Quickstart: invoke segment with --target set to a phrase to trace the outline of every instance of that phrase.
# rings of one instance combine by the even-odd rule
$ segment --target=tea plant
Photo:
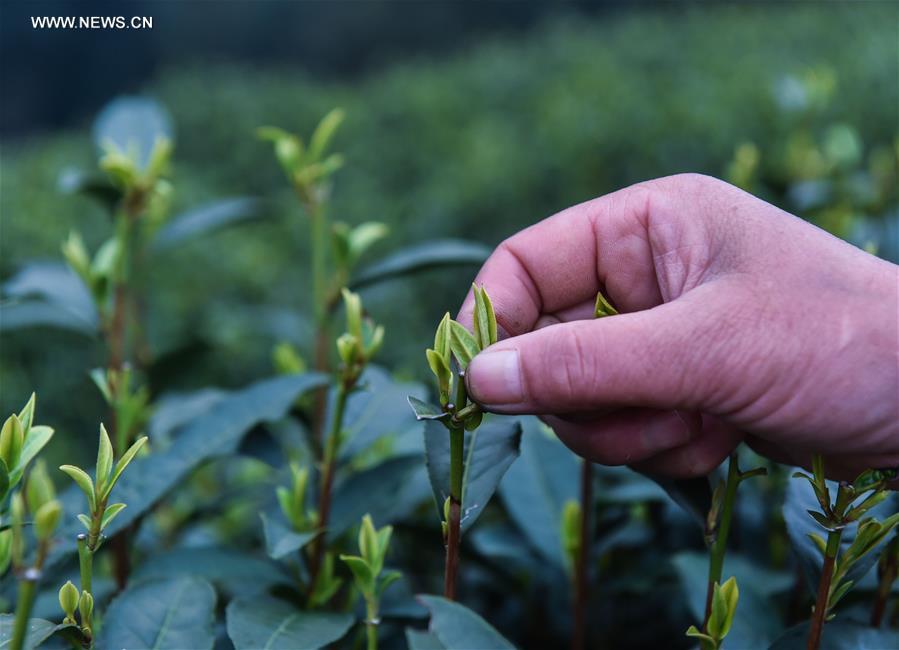
[[[4,506],[0,519],[5,525],[0,532],[0,574],[11,567],[16,579],[16,605],[11,635],[6,639],[13,650],[21,650],[25,645],[32,610],[54,535],[62,516],[62,505],[55,495],[55,490],[43,463],[39,461],[28,475],[24,491],[19,485],[29,465],[52,438],[54,431],[49,427],[35,424],[36,397],[34,393],[18,414],[11,414],[4,422],[0,431],[0,501]],[[26,535],[29,523],[33,536]],[[28,546],[33,542],[34,548],[29,551]]]
[[[852,482],[840,482],[832,499],[829,485],[825,478],[823,457],[815,455],[812,476],[798,471],[793,477],[806,479],[812,487],[821,510],[807,512],[826,533],[826,540],[820,534],[812,533],[808,535],[822,555],[823,562],[807,646],[809,650],[816,650],[820,645],[825,621],[833,618],[832,610],[855,584],[853,569],[868,554],[880,545],[899,524],[899,513],[892,514],[882,521],[865,514],[891,496],[886,485],[897,477],[897,471],[868,470],[862,473]],[[858,523],[854,538],[845,550],[840,548],[844,530],[853,523]]]
[[[828,540],[807,537],[804,495],[788,484],[783,522],[770,515],[780,503],[782,471],[771,465],[768,480],[742,482],[763,470],[742,472],[732,456],[726,477],[676,483],[580,461],[536,418],[505,418],[484,413],[467,395],[464,375],[473,357],[497,341],[497,323],[486,287],[475,286],[472,331],[445,315],[426,354],[434,390],[379,367],[387,324],[411,319],[418,306],[405,295],[402,310],[385,305],[385,297],[404,284],[371,286],[420,271],[481,262],[487,249],[466,242],[429,241],[366,264],[388,232],[379,221],[353,226],[338,220],[332,195],[343,158],[332,152],[344,115],[336,110],[311,129],[309,139],[269,126],[259,130],[285,174],[300,213],[271,228],[302,231],[309,246],[308,290],[286,294],[281,311],[310,311],[311,334],[265,329],[272,311],[250,312],[249,325],[277,372],[238,388],[188,390],[161,367],[189,363],[155,339],[157,290],[147,271],[179,243],[252,219],[256,199],[229,199],[169,217],[169,200],[177,197],[167,163],[174,139],[163,128],[149,138],[119,132],[103,151],[102,176],[82,176],[78,189],[102,199],[113,223],[108,242],[90,247],[76,231],[63,246],[64,255],[86,293],[94,316],[76,326],[99,337],[104,355],[90,375],[106,402],[95,467],[82,470],[66,457],[63,471],[75,482],[57,496],[44,464],[32,462],[53,431],[33,424],[33,401],[3,425],[0,450],[9,485],[0,504],[0,563],[13,567],[0,582],[0,619],[0,641],[17,649],[66,643],[81,647],[209,648],[227,638],[236,649],[317,647],[512,648],[509,638],[529,647],[555,647],[567,637],[574,647],[649,647],[663,634],[674,640],[685,625],[683,610],[666,606],[683,600],[694,622],[689,641],[705,648],[763,647],[783,634],[777,648],[805,645],[809,625],[786,629],[780,614],[791,586],[803,619],[805,606],[783,550],[790,540],[811,587],[825,562]],[[889,647],[892,591],[898,562],[892,496],[881,496],[889,473],[872,474],[855,491],[844,516],[867,503],[870,510],[844,526],[825,604],[814,609],[828,617],[848,603],[870,615],[875,643]],[[46,290],[33,301],[41,324],[75,324]],[[860,628],[843,617],[824,626],[826,639],[839,641]],[[243,309],[230,305],[214,328],[229,337]],[[593,314],[599,318],[618,314],[600,293]],[[432,493],[443,549],[425,510]],[[635,601],[657,624],[633,625]],[[40,286],[41,274],[27,264],[19,278]],[[859,582],[877,564],[877,581]]]

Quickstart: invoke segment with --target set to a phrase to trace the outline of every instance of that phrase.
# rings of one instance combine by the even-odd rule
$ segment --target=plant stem
[[[705,617],[702,630],[706,630],[711,611],[712,599],[715,583],[721,584],[722,571],[737,489],[741,480],[736,453],[733,453],[730,458],[725,486],[725,490],[720,519],[710,553],[705,613]]]
[[[378,602],[367,599],[366,604],[367,614],[366,625],[367,650],[377,650],[378,644],[377,628],[378,624]]]
[[[37,584],[41,574],[40,569],[27,569],[24,576],[19,582],[18,594],[14,625],[10,649],[15,650],[22,650],[27,636],[30,617],[36,596]]]
[[[341,433],[348,394],[352,388],[351,384],[341,381],[338,386],[332,418],[332,422],[324,453],[318,507],[319,518],[317,527],[320,532],[319,536],[313,543],[310,570],[310,588],[314,589],[323,559],[326,544],[324,538],[329,521],[331,504],[331,495],[335,469],[336,459],[340,444]]]
[[[329,358],[330,342],[327,285],[328,262],[327,254],[330,244],[328,240],[328,220],[320,200],[314,196],[314,190],[299,193],[310,220],[311,260],[310,270],[312,279],[313,315],[316,329],[314,339],[315,344],[314,369],[319,372],[327,373],[330,368]],[[325,418],[327,404],[327,390],[323,388],[316,391],[314,395],[313,446],[322,454]]]
[[[592,537],[591,518],[593,499],[593,467],[591,462],[584,460],[582,464],[580,490],[581,516],[580,542],[574,566],[573,632],[571,650],[584,650],[586,638],[586,613],[589,597],[588,567]]]
[[[93,557],[93,551],[88,547],[86,535],[80,534],[77,539],[77,543],[79,562],[81,590],[92,594],[92,579]]]
[[[447,529],[444,596],[448,599],[455,600],[456,596],[456,584],[459,561],[459,548],[461,536],[461,517],[462,489],[464,466],[463,461],[464,439],[464,428],[454,428],[449,431],[450,439],[450,500],[449,519],[447,523]]]
[[[820,644],[824,622],[827,615],[830,592],[831,582],[836,559],[840,547],[842,528],[828,533],[823,567],[818,589],[815,607],[813,614],[807,645],[807,650],[818,650]]]

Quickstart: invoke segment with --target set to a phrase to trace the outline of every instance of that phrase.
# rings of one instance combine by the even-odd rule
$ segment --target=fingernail
[[[476,356],[471,362],[466,373],[468,389],[476,401],[486,406],[520,403],[525,399],[521,377],[519,352],[515,349],[503,349],[505,350],[486,351]]]

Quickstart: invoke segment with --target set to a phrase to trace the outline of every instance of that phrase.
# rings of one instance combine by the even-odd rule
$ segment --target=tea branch
[[[887,486],[899,473],[894,470],[866,470],[851,483],[843,481],[838,484],[835,499],[831,499],[830,487],[825,478],[823,457],[816,455],[813,459],[812,475],[797,471],[793,476],[807,480],[812,486],[821,511],[808,510],[809,514],[827,533],[826,541],[818,534],[808,535],[822,554],[823,561],[807,644],[808,650],[818,650],[825,622],[833,617],[832,610],[850,590],[854,583],[846,577],[850,568],[864,556],[880,545],[899,524],[899,513],[894,513],[882,521],[865,516],[867,512],[886,499],[890,493]],[[854,539],[845,550],[840,551],[844,528],[858,521]]]
[[[718,484],[713,492],[712,505],[707,517],[705,538],[710,550],[705,616],[702,628],[707,629],[712,610],[715,586],[721,583],[723,566],[732,519],[735,507],[737,489],[742,481],[755,476],[767,475],[766,468],[758,468],[743,473],[739,468],[738,455],[735,450],[730,456],[726,480]]]
[[[472,332],[445,314],[435,333],[434,347],[426,350],[426,357],[430,368],[436,379],[440,406],[436,407],[410,397],[409,402],[419,420],[438,420],[449,432],[450,459],[448,494],[443,504],[443,520],[441,525],[446,551],[444,575],[444,596],[452,601],[456,598],[464,491],[465,461],[464,457],[465,431],[474,431],[480,424],[484,415],[479,406],[469,400],[465,386],[465,372],[472,359],[482,350],[497,342],[496,316],[485,288],[473,286],[475,304]],[[457,366],[456,372],[451,368]]]
[[[329,524],[334,476],[339,452],[345,438],[343,422],[348,397],[356,388],[362,373],[383,344],[384,330],[382,326],[375,326],[368,320],[363,318],[363,310],[360,296],[343,288],[342,292],[346,313],[346,332],[337,339],[338,355],[341,361],[339,371],[330,429],[325,443],[320,484],[317,527],[322,535],[313,543],[310,570],[310,584],[314,595],[319,586],[318,581],[325,550],[324,535]]]
[[[50,549],[52,539],[62,514],[62,505],[55,497],[55,490],[42,462],[38,461],[28,477],[25,488],[13,491],[22,479],[29,464],[53,436],[53,430],[47,426],[33,424],[37,397],[33,394],[18,414],[11,414],[0,428],[0,504],[8,503],[8,509],[3,516],[9,520],[6,528],[0,528],[0,575],[10,566],[17,580],[17,599],[10,646],[13,650],[21,650],[25,643],[30,615],[36,598],[37,586],[42,577],[43,566]],[[24,528],[30,522],[37,544],[32,561],[26,562],[26,540]],[[26,521],[26,516],[30,516],[31,522]]]
[[[363,517],[358,536],[359,556],[340,555],[340,559],[347,565],[353,574],[355,585],[364,598],[366,609],[366,628],[367,650],[378,650],[377,628],[380,623],[379,612],[381,596],[388,586],[400,578],[401,574],[395,570],[382,573],[392,531],[392,526],[375,529],[371,516],[367,514]]]
[[[123,503],[108,503],[111,492],[124,471],[147,441],[146,436],[139,438],[116,462],[112,443],[105,427],[101,423],[95,473],[95,480],[81,468],[71,465],[64,465],[59,468],[72,479],[85,495],[90,514],[79,514],[78,518],[87,531],[76,538],[78,554],[82,598],[90,598],[90,606],[86,604],[82,610],[81,629],[88,642],[92,644],[93,634],[92,622],[93,596],[92,580],[93,574],[93,558],[105,540],[103,532],[120,512],[127,506]],[[71,606],[71,597],[66,602]],[[64,606],[67,616],[70,614]]]

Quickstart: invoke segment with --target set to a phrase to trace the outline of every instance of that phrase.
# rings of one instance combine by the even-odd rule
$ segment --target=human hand
[[[753,448],[779,462],[809,466],[812,454],[823,453],[829,476],[850,479],[865,468],[899,467],[899,274],[896,266],[868,254],[783,211],[716,178],[687,174],[642,183],[573,207],[532,226],[502,242],[481,270],[475,282],[487,288],[495,308],[502,340],[477,356],[467,368],[469,394],[491,412],[539,414],[572,450],[597,463],[634,465],[637,469],[681,477],[704,475],[720,463],[744,437]],[[600,289],[623,314],[593,321],[594,298]],[[470,292],[457,318],[470,326],[474,299]]]

